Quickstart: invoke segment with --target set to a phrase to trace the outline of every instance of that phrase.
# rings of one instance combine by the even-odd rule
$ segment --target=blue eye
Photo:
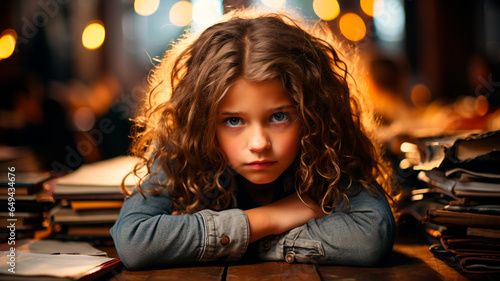
[[[283,123],[287,122],[290,118],[290,115],[288,113],[282,112],[276,112],[278,113],[274,113],[271,117],[271,122],[279,123]]]
[[[234,117],[228,117],[230,118],[226,118],[224,121],[225,124],[230,127],[237,127],[242,125],[242,122],[240,118]]]

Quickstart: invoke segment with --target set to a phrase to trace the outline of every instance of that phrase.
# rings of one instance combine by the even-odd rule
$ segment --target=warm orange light
[[[418,146],[412,143],[407,142],[403,142],[400,147],[400,150],[403,152],[413,152],[418,151]]]
[[[360,0],[360,6],[364,13],[367,15],[372,17],[375,16],[382,11],[383,11],[384,7],[384,1],[382,0]]]
[[[326,21],[330,21],[334,19],[339,15],[340,11],[340,9],[339,4],[337,0],[314,0],[313,4],[313,8],[317,16],[322,19]]]
[[[366,27],[364,22],[361,17],[353,13],[345,13],[340,19],[339,25],[341,33],[349,40],[355,42],[363,39],[366,34]]]
[[[374,4],[375,0],[360,0],[360,6],[364,13],[369,16],[373,17],[374,13]]]
[[[181,26],[185,26],[189,24],[192,20],[193,7],[191,3],[187,1],[180,1],[176,3],[175,3],[170,10],[169,14],[170,20],[174,25]]]
[[[6,29],[0,36],[0,60],[5,59],[11,56],[15,49],[17,38],[17,34],[14,30],[10,29]]]
[[[427,106],[431,100],[432,99],[432,95],[430,89],[426,86],[422,84],[418,84],[413,87],[411,94],[411,98],[414,105],[418,108],[423,108]]]
[[[144,16],[148,16],[154,13],[158,9],[160,1],[158,0],[135,0],[134,3],[134,9],[137,14]]]
[[[100,47],[103,43],[105,38],[105,29],[103,25],[99,22],[95,22],[90,24],[84,29],[82,36],[82,42],[84,47],[90,49],[96,49]]]
[[[482,116],[486,115],[489,109],[489,103],[487,99],[484,95],[479,95],[481,96],[478,96],[475,102],[474,106],[476,113],[478,116]]]

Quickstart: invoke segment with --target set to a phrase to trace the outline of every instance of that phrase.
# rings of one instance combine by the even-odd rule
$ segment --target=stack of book
[[[453,257],[464,272],[500,272],[500,130],[490,132],[462,134],[453,136],[415,140],[413,146],[420,152],[421,162],[412,168],[418,173],[418,179],[425,184],[425,188],[415,188],[412,192],[412,202],[409,206],[415,216],[423,221],[427,232],[439,238],[440,243],[430,248],[436,253],[445,253]]]
[[[4,207],[0,212],[0,223],[1,227],[0,236],[0,241],[5,242],[11,237],[11,233],[15,233],[17,238],[28,237],[34,237],[36,232],[46,230],[48,226],[48,214],[54,205],[54,201],[51,196],[49,189],[45,184],[51,177],[51,174],[47,172],[17,172],[14,166],[10,170],[6,171],[0,175],[0,205]]]
[[[51,221],[59,230],[55,235],[56,239],[79,240],[91,241],[95,243],[112,243],[109,230],[118,217],[124,198],[120,188],[123,179],[132,169],[139,159],[132,157],[120,156],[115,158],[83,165],[75,171],[55,180],[54,185],[54,198],[58,203],[51,213]],[[135,178],[130,175],[125,182],[127,186],[132,188],[136,185]]]

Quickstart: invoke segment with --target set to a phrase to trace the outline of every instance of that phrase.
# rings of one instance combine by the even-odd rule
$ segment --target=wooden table
[[[150,281],[161,280],[222,280],[232,281],[243,280],[302,280],[306,281],[327,280],[393,280],[397,281],[404,280],[426,281],[443,280],[452,280],[456,281],[469,280],[500,280],[500,275],[467,274],[462,272],[454,265],[437,258],[429,251],[428,246],[421,240],[411,236],[398,237],[390,258],[383,266],[366,268],[339,266],[328,266],[312,264],[289,264],[285,262],[260,262],[208,265],[192,267],[145,271],[130,271],[120,267],[115,269],[100,279],[110,281],[125,281],[146,280]],[[117,257],[116,250],[112,247],[101,247],[112,257]]]

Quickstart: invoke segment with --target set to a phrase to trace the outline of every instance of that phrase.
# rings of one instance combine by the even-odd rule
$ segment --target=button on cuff
[[[293,263],[295,259],[295,253],[293,251],[289,251],[286,255],[285,257],[285,261],[288,263]]]
[[[226,261],[236,261],[242,258],[246,252],[249,240],[249,226],[247,218],[243,210],[239,209],[231,209],[219,211],[215,211],[208,209],[197,212],[196,215],[201,215],[205,228],[205,241],[204,248],[199,259],[201,261],[225,260]]]
[[[221,237],[220,241],[221,245],[225,246],[229,245],[230,241],[230,238],[228,236],[224,236],[222,237]]]

